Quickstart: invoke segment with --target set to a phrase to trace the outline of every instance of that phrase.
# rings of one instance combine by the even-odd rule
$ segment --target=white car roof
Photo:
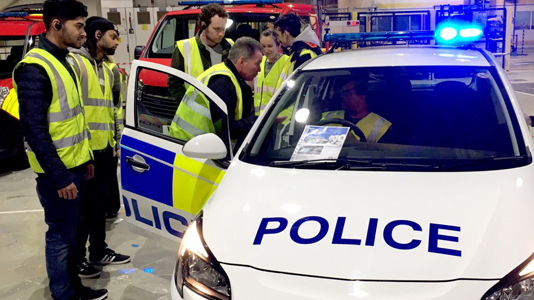
[[[491,65],[481,51],[453,48],[425,47],[374,47],[340,52],[323,55],[312,61],[303,68],[303,70],[311,70],[332,69],[352,67],[375,67],[398,66],[476,66],[487,67]]]

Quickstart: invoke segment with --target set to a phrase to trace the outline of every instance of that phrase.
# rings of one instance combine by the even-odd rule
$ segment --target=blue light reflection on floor
[[[138,270],[134,268],[135,269],[122,269],[117,272],[120,274],[132,274],[136,272]]]

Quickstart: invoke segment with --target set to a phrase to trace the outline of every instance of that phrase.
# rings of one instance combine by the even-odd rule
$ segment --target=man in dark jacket
[[[20,119],[23,133],[29,146],[28,154],[31,167],[37,174],[37,192],[45,213],[45,221],[49,227],[46,235],[45,256],[51,294],[54,299],[104,299],[107,295],[107,289],[95,290],[83,287],[77,274],[76,259],[76,237],[82,214],[81,208],[85,200],[85,180],[93,176],[92,153],[89,143],[88,125],[83,114],[83,106],[78,88],[80,83],[66,59],[68,52],[67,47],[79,48],[85,35],[84,28],[87,11],[83,3],[73,0],[47,0],[44,4],[43,19],[47,28],[46,35],[40,37],[38,49],[32,49],[13,71],[14,85],[20,105]]]
[[[228,18],[228,14],[223,7],[218,4],[213,3],[203,6],[197,22],[200,29],[197,35],[191,38],[177,41],[172,57],[171,66],[196,78],[203,72],[212,66],[220,63],[228,57],[229,51],[232,46],[228,40],[224,39],[225,29]],[[179,101],[182,99],[186,89],[183,81],[173,76],[169,76],[168,83],[170,94]]]
[[[282,70],[282,73],[277,85],[277,89],[280,87],[284,80],[288,78],[293,72],[295,70],[308,60],[322,54],[319,38],[312,29],[310,25],[306,25],[302,31],[301,28],[301,19],[296,15],[291,13],[283,16],[274,23],[275,29],[278,39],[282,46],[288,49],[290,58]]]
[[[186,95],[178,108],[170,130],[170,135],[183,140],[188,140],[193,136],[198,135],[204,128],[208,128],[211,132],[215,131],[226,143],[230,145],[226,131],[227,125],[230,131],[230,139],[237,142],[233,149],[237,149],[251,128],[256,119],[253,106],[253,95],[252,90],[246,81],[252,81],[257,75],[261,69],[260,65],[263,57],[263,48],[259,42],[249,37],[243,37],[238,39],[230,51],[229,56],[224,62],[213,66],[199,76],[198,80],[205,84],[226,103],[228,114],[228,125],[226,115],[215,105],[206,103],[207,99],[202,93],[194,93],[194,87],[189,88]],[[211,119],[206,124],[206,118],[202,117],[200,112],[190,107],[195,101],[210,108]],[[190,128],[197,126],[192,132]],[[219,122],[223,126],[216,126]],[[198,105],[193,107],[198,108]]]

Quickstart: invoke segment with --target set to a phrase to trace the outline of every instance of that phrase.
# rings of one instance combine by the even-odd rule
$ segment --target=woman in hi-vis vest
[[[275,91],[277,82],[279,78],[283,68],[289,57],[279,52],[279,45],[275,31],[271,29],[267,29],[261,33],[260,42],[263,47],[265,53],[261,65],[261,70],[254,81],[254,99],[255,113],[258,117],[272,97]]]

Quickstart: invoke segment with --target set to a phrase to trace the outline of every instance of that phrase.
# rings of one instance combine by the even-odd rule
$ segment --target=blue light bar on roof
[[[28,12],[10,12],[8,13],[0,13],[0,18],[17,17],[27,17],[29,15]]]
[[[370,41],[389,41],[412,40],[427,40],[434,39],[434,31],[428,30],[424,30],[420,31],[406,31],[384,32],[351,33],[340,33],[326,34],[324,38],[325,42],[347,42]]]
[[[212,1],[206,0],[202,0],[200,1],[180,1],[179,0],[178,5],[186,5],[197,6],[206,5],[212,3],[214,3],[222,5],[232,5],[253,4],[276,4],[283,3],[283,1],[281,0],[226,0],[216,0]]]
[[[483,30],[477,27],[477,25],[466,22],[455,20],[448,20],[438,25],[436,31],[436,39],[439,43],[448,44],[464,44],[472,42],[477,40],[481,38],[483,34]]]

